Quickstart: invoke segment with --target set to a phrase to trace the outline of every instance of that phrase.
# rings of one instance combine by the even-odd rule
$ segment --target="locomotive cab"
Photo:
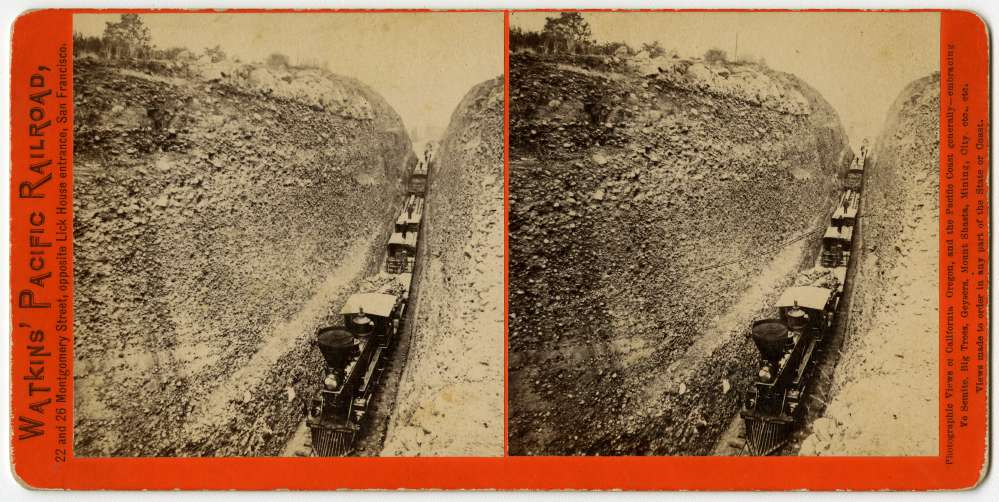
[[[358,336],[367,336],[373,339],[380,347],[387,348],[398,328],[399,321],[404,313],[405,305],[405,300],[397,295],[378,293],[362,293],[352,295],[341,310],[345,325],[354,325],[356,329],[366,329],[367,335]],[[360,315],[366,318],[365,322],[359,322]]]
[[[778,300],[777,305],[778,311],[783,319],[787,320],[794,310],[802,310],[807,314],[808,322],[804,327],[816,334],[821,335],[829,326],[838,301],[838,294],[836,290],[815,286],[800,286],[787,289]]]

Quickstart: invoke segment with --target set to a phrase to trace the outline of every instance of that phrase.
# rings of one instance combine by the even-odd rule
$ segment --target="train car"
[[[408,195],[424,196],[426,192],[429,169],[428,161],[420,159],[417,163],[410,175],[407,187]]]
[[[806,397],[817,348],[833,324],[842,286],[835,287],[797,286],[786,289],[776,303],[777,314],[775,318],[755,321],[749,334],[756,346],[760,356],[760,366],[756,380],[746,394],[740,414],[745,424],[746,446],[751,455],[770,455],[786,443],[796,423],[800,420],[804,408],[801,404]]]
[[[845,267],[849,262],[852,247],[853,233],[854,227],[850,226],[831,226],[827,228],[822,240],[822,248],[820,258],[820,265],[827,268]]]
[[[852,190],[847,189],[842,194],[838,205],[832,216],[831,222],[833,226],[855,226],[859,207],[859,193]]]
[[[860,160],[859,162],[861,169],[865,169],[869,166],[870,153],[869,142],[870,144],[869,138],[865,138],[862,143],[860,149]]]
[[[396,220],[394,231],[399,233],[406,232],[418,233],[422,224],[422,219],[424,207],[424,199],[415,195],[409,195],[403,209]]]
[[[846,179],[844,183],[844,188],[857,192],[862,191],[862,186],[864,171],[864,166],[866,162],[862,155],[854,158],[849,167],[847,172]]]
[[[413,273],[415,265],[418,241],[418,233],[404,230],[397,232],[393,232],[387,245],[387,249],[385,267],[385,271],[390,274]]]
[[[313,452],[319,456],[341,456],[349,453],[368,408],[372,393],[379,380],[384,361],[394,341],[405,312],[406,300],[403,295],[384,293],[364,293],[351,296],[341,310],[344,325],[319,328],[315,342],[323,357],[323,363],[320,388],[309,404],[306,424],[310,428]]]
[[[424,154],[424,160],[428,166],[430,166],[434,156],[436,148],[435,142],[428,142],[425,147]]]

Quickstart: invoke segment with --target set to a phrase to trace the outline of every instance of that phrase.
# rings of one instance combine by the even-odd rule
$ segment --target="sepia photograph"
[[[317,13],[78,13],[73,16],[74,299],[73,455],[77,457],[167,457],[498,456],[504,452],[504,389],[503,16],[502,12]]]
[[[512,12],[510,24],[509,351],[509,450],[511,455],[676,456],[937,456],[940,445],[939,291],[940,175],[940,14],[932,12]]]
[[[606,491],[983,492],[991,466],[990,427],[991,51],[987,11],[949,9],[648,6],[387,6],[364,7],[154,8],[14,8],[9,21],[9,484],[17,490],[136,491]]]

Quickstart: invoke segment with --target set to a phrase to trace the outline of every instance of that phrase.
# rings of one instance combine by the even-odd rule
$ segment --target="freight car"
[[[822,249],[820,257],[820,263],[822,267],[830,268],[846,266],[849,261],[852,247],[854,226],[831,226],[827,228],[822,240]]]
[[[844,188],[857,192],[862,191],[863,178],[866,161],[863,155],[854,158],[849,167],[847,173]]]
[[[429,172],[429,165],[427,161],[419,159],[411,174],[408,182],[407,191],[409,195],[424,196],[426,192]]]
[[[424,198],[413,195],[409,195],[402,211],[396,220],[394,232],[409,232],[418,233],[422,224],[424,205]]]
[[[386,256],[385,271],[390,274],[407,273],[413,273],[416,258],[418,233],[414,232],[409,232],[405,231],[399,232],[393,232],[388,243]]]
[[[849,189],[843,192],[838,205],[832,216],[831,222],[833,226],[849,226],[851,227],[855,225],[858,211],[859,201],[859,193]]]
[[[424,152],[424,159],[428,166],[431,166],[434,155],[436,151],[436,143],[432,142],[428,142],[425,147]]]

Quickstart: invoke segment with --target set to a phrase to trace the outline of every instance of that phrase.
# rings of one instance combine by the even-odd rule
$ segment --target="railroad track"
[[[432,157],[429,148],[408,178],[406,198],[394,220],[378,273],[362,280],[359,291],[350,297],[340,310],[343,324],[321,328],[317,333],[316,344],[323,357],[322,378],[318,389],[306,408],[306,416],[299,424],[282,452],[282,456],[378,456],[382,450],[392,410],[395,405],[399,384],[407,359],[415,322],[416,299],[419,293],[419,278],[426,246],[425,230],[426,198]]]
[[[798,455],[801,443],[810,432],[810,425],[824,414],[833,386],[835,369],[842,354],[841,348],[852,331],[852,322],[855,312],[852,307],[858,267],[863,258],[864,251],[863,230],[864,207],[863,176],[858,186],[856,221],[853,225],[853,235],[849,248],[849,254],[843,279],[843,289],[835,310],[834,322],[820,343],[815,345],[815,355],[808,361],[810,378],[802,391],[805,398],[801,404],[804,408],[787,437],[776,439],[775,448],[768,454],[783,456]],[[746,435],[747,428],[741,413],[733,418],[714,447],[712,454],[718,456],[742,456],[751,454]],[[813,267],[819,267],[823,259],[821,251]]]

